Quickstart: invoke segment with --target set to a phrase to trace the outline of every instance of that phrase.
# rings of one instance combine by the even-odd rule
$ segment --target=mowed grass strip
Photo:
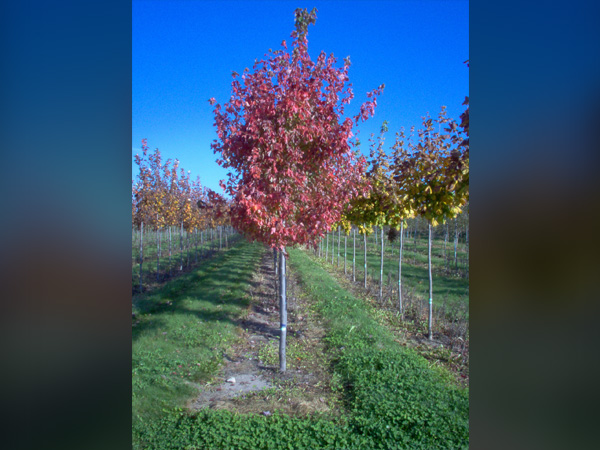
[[[333,277],[303,251],[296,249],[290,249],[290,266],[300,274],[304,289],[316,300],[316,307],[323,318],[328,332],[326,338],[329,352],[334,353],[334,370],[342,379],[347,389],[346,405],[351,417],[349,424],[351,429],[362,438],[366,448],[378,449],[393,448],[428,449],[467,448],[469,440],[468,413],[468,391],[448,383],[446,379],[430,367],[427,361],[413,350],[400,346],[395,340],[394,334],[376,320],[373,307],[342,288]]]
[[[249,305],[248,289],[252,274],[260,260],[260,256],[264,249],[261,245],[241,242],[207,262],[201,267],[169,283],[152,294],[136,296],[133,300],[132,359],[132,408],[134,429],[161,416],[164,411],[179,407],[194,393],[193,383],[205,380],[216,372],[222,361],[222,353],[237,337],[237,320],[245,314]]]

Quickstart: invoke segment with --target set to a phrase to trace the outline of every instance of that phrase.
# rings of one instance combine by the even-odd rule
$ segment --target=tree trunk
[[[459,220],[455,219],[455,231],[454,250],[454,256],[455,270],[459,269],[458,268],[457,257],[458,234],[458,221]]]
[[[186,247],[187,265],[188,270],[190,267],[190,247],[191,249],[190,240],[190,235],[189,230],[186,230],[185,234],[186,236]]]
[[[432,235],[432,227],[430,222],[428,228],[429,233],[428,240],[428,260],[429,282],[429,309],[428,332],[429,332],[428,339],[431,340],[433,339],[432,328],[432,311],[433,307],[432,300],[433,295],[432,278],[432,262],[431,257]]]
[[[402,264],[403,242],[403,229],[404,221],[402,221],[401,224],[400,238],[399,255],[398,278],[398,285],[399,307],[399,312],[402,320],[404,319],[404,315],[402,297],[402,291],[401,274]]]
[[[140,268],[139,275],[140,273],[139,280],[140,292],[143,292],[142,276],[143,274],[143,226],[143,222],[141,222],[140,227]]]
[[[198,262],[198,237],[197,228],[195,228],[194,231],[195,239],[194,237],[195,253],[195,264],[199,263]]]
[[[342,227],[338,226],[338,235],[337,260],[337,266],[339,269],[340,261],[340,253],[341,235],[341,228]]]
[[[169,278],[172,274],[172,233],[171,226],[167,227],[169,228]]]
[[[328,257],[329,245],[328,247],[329,239],[329,234],[327,231],[326,236],[326,244],[325,259],[326,263],[328,261]]]
[[[447,263],[448,263],[447,250],[447,244],[449,236],[449,231],[448,222],[446,222],[445,231],[444,250],[444,254],[445,268],[446,272],[448,270]]]
[[[380,280],[379,299],[381,300],[383,297],[383,277],[384,255],[384,230],[382,225],[381,230],[381,246],[380,267]]]
[[[347,274],[347,236],[345,233],[344,244],[344,273]]]
[[[273,255],[274,271],[276,277],[278,274],[278,265],[277,250],[274,246],[273,251]]]
[[[200,237],[200,257],[203,258],[204,250],[204,246],[203,248],[204,242],[204,237],[203,230],[201,230]]]
[[[180,227],[180,271],[183,271],[183,222],[181,222]]]
[[[416,264],[417,246],[417,235],[418,223],[418,219],[415,220],[414,239],[414,251],[413,264]]]
[[[157,227],[157,269],[156,278],[158,283],[160,280],[160,246],[161,242],[160,235],[160,231]]]
[[[364,288],[367,289],[367,239],[366,230],[365,228],[364,237]]]
[[[356,228],[353,227],[353,263],[352,270],[353,282],[355,282],[355,266],[356,246]]]
[[[285,248],[280,252],[280,268],[279,272],[280,286],[279,285],[280,293],[280,329],[281,333],[280,338],[280,346],[279,350],[280,364],[280,372],[286,372],[286,339],[287,315],[286,292],[286,271]]]
[[[332,247],[331,258],[332,256],[331,262],[332,266],[334,265],[335,255],[335,233],[336,232],[332,231]],[[338,250],[339,252],[339,249]]]

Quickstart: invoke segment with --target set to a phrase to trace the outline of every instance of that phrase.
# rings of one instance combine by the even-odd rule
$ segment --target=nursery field
[[[222,227],[191,231],[185,230],[179,231],[176,226],[165,229],[147,231],[143,234],[138,230],[132,230],[132,282],[133,294],[153,289],[171,278],[202,264],[204,260],[213,256],[237,241],[240,236],[230,227]]]
[[[290,42],[281,41],[281,49],[271,49],[250,68],[230,71],[231,97],[216,98],[217,91],[207,94],[217,138],[210,145],[216,164],[228,172],[217,193],[180,166],[179,158],[165,160],[158,148],[151,152],[146,138],[142,138],[142,152],[133,158],[140,171],[132,185],[133,409],[133,441],[135,449],[238,450],[296,449],[465,449],[469,444],[469,98],[457,90],[452,118],[446,105],[434,117],[425,109],[418,125],[404,123],[386,143],[391,123],[385,118],[366,139],[358,139],[359,127],[373,116],[386,87],[383,79],[372,86],[362,104],[352,112],[344,108],[355,98],[349,76],[350,58],[340,61],[323,50],[314,61],[308,51],[308,28],[316,23],[317,9],[296,8]]]
[[[468,273],[468,245],[462,240],[457,243],[455,256],[453,242],[444,242],[444,236],[437,236],[432,242],[432,269],[434,278],[433,289],[433,302],[435,306],[450,310],[460,310],[468,315],[469,290]],[[428,297],[428,236],[418,235],[405,240],[403,247],[402,266],[402,281],[403,291],[424,302]],[[364,257],[365,249],[363,236],[359,234],[346,236],[346,243],[344,240],[345,232],[329,233],[327,245],[324,241],[319,255],[335,268],[352,275],[353,260],[354,258],[355,274],[354,279],[358,282],[364,281]],[[392,302],[397,295],[398,277],[399,237],[393,244],[388,241],[387,234],[384,234],[383,282],[387,299]],[[367,279],[373,289],[378,288],[381,275],[381,240],[375,240],[375,234],[367,235]],[[346,268],[344,271],[344,260],[346,260]]]
[[[418,330],[402,325],[391,309],[362,291],[336,268],[309,249],[289,248],[287,280],[288,313],[287,334],[287,371],[278,371],[279,307],[272,251],[261,244],[239,239],[196,266],[150,291],[133,297],[132,417],[134,449],[429,449],[468,448],[468,378],[459,355],[436,340],[427,344]]]

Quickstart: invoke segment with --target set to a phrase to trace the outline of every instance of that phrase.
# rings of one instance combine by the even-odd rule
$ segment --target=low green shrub
[[[337,422],[326,417],[314,416],[310,418],[297,418],[275,413],[270,416],[236,414],[221,410],[203,410],[194,414],[186,414],[180,411],[176,411],[166,414],[161,422],[149,424],[143,431],[143,437],[139,442],[141,448],[198,450],[202,449],[221,450],[274,450],[355,449],[366,448],[362,439],[349,432],[348,425],[341,420]]]

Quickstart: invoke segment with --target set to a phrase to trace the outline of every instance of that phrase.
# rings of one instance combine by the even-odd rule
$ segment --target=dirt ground
[[[302,291],[295,274],[288,269],[287,276],[288,327],[286,352],[287,372],[279,373],[279,307],[278,288],[274,271],[272,250],[265,249],[259,267],[251,283],[251,304],[246,316],[240,322],[240,339],[224,357],[224,364],[219,375],[209,383],[198,385],[199,395],[188,402],[187,407],[192,410],[205,408],[224,409],[237,412],[270,415],[276,410],[291,415],[305,415],[316,412],[328,412],[334,414],[341,410],[341,391],[330,371],[330,362],[325,354],[322,341],[324,330],[315,314],[310,312],[310,300]]]

